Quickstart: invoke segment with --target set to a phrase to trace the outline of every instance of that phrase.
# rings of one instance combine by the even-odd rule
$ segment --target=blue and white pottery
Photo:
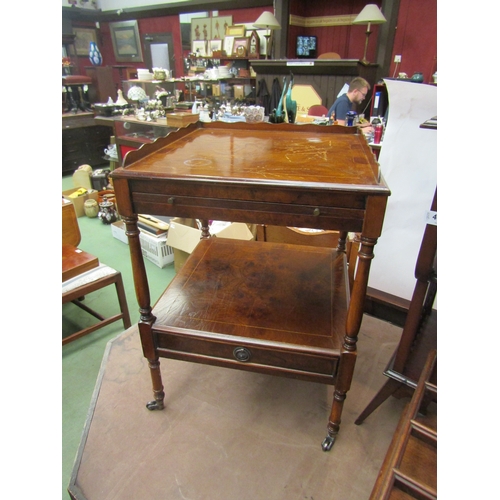
[[[95,42],[90,42],[89,55],[89,59],[93,66],[100,66],[102,63],[102,56]]]

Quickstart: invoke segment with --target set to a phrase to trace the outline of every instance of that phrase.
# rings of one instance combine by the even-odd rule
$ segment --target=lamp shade
[[[282,29],[280,25],[273,14],[268,11],[266,11],[261,14],[257,20],[253,25],[254,27],[258,28],[276,30]]]
[[[378,6],[374,4],[367,4],[362,10],[354,20],[351,24],[381,24],[387,21],[383,14],[380,10]]]

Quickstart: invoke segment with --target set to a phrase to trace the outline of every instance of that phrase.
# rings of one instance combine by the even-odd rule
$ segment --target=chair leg
[[[121,273],[119,273],[116,280],[115,285],[117,293],[120,309],[123,315],[123,323],[126,330],[131,326],[131,323],[129,311],[124,288],[123,281]]]
[[[358,417],[355,421],[355,425],[360,425],[368,416],[401,386],[400,382],[393,379],[388,379],[386,382],[372,400]]]

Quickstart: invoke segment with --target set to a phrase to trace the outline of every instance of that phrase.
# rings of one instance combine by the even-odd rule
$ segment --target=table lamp
[[[272,31],[275,30],[281,29],[280,25],[273,14],[268,11],[266,11],[261,14],[257,20],[253,25],[254,27],[269,30],[269,32],[263,36],[266,38],[266,59],[268,59],[268,55],[271,49],[272,41],[270,43],[270,39],[272,35]]]
[[[369,37],[371,34],[370,28],[372,24],[381,24],[387,21],[383,14],[380,10],[378,6],[374,4],[367,4],[362,10],[354,20],[351,24],[367,24],[366,38],[363,59],[360,61],[365,64],[370,64],[366,57]]]

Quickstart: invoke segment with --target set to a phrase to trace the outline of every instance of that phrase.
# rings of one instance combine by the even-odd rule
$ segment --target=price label
[[[437,212],[435,211],[428,211],[427,213],[426,220],[427,224],[429,224],[437,226]]]
[[[287,61],[286,65],[289,66],[314,66],[314,62],[312,61]]]

